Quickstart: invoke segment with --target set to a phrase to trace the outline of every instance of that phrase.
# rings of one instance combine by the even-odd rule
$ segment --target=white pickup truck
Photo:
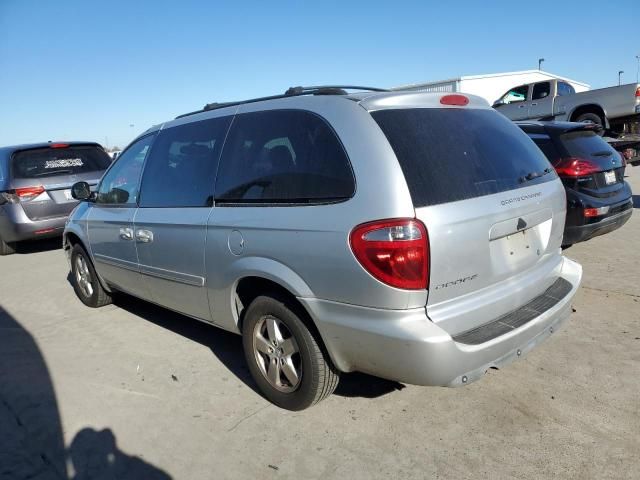
[[[598,123],[610,134],[640,133],[640,85],[636,83],[593,90],[577,93],[569,83],[561,80],[549,80],[530,84],[521,85],[510,89],[495,102],[493,107],[512,120],[542,119],[551,120],[560,120]]]

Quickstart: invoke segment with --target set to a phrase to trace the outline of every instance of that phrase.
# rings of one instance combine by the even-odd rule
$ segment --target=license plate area
[[[617,181],[615,172],[613,170],[611,171],[605,172],[604,175],[605,183],[608,185],[614,184]]]

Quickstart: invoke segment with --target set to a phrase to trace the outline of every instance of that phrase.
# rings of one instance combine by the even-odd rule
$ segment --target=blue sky
[[[636,81],[636,55],[640,54],[640,0],[500,2],[481,1],[345,2],[235,1],[154,1],[0,0],[0,145],[47,140],[90,140],[123,146],[149,126],[202,107],[205,103],[280,93],[290,86],[334,83],[388,86],[468,75],[536,68],[538,57],[546,58],[543,69],[591,84],[593,88],[615,85],[618,70],[625,70],[624,81]]]

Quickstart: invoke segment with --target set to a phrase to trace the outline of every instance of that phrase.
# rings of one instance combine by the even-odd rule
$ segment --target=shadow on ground
[[[238,378],[257,393],[259,393],[247,367],[244,357],[242,343],[240,336],[206,324],[180,314],[125,294],[118,294],[113,301],[119,307],[146,320],[209,348],[216,357]],[[353,397],[376,398],[392,392],[404,388],[403,384],[360,373],[343,374],[335,394],[345,397]]]
[[[16,242],[16,254],[30,254],[60,249],[62,248],[62,241],[61,237],[56,237],[54,238],[50,238],[38,240],[32,240],[20,242]]]
[[[77,433],[68,450],[65,449],[59,410],[54,388],[46,363],[33,337],[5,310],[0,305],[0,478],[15,480],[38,479],[77,480],[100,479],[170,479],[169,475],[137,457],[127,455],[117,448],[115,434],[109,429],[98,431],[86,428]],[[67,464],[71,467],[71,472],[67,473]]]

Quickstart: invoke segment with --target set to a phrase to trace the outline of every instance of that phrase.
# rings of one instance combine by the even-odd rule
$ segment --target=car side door
[[[97,273],[109,284],[117,289],[142,298],[148,298],[148,293],[140,277],[133,225],[133,220],[136,209],[141,175],[144,163],[156,134],[151,134],[134,141],[113,164],[104,175],[98,187],[95,200],[88,215],[87,228],[91,251]]]
[[[227,115],[165,127],[159,134],[145,166],[142,182],[140,204],[134,220],[134,233],[142,277],[155,303],[203,320],[211,320],[206,288],[205,263],[205,244],[208,220],[213,206],[213,195],[215,176],[223,143],[232,118]]]
[[[522,120],[528,118],[530,102],[530,85],[521,85],[510,89],[495,103],[494,104],[494,108],[511,120]]]
[[[529,109],[528,118],[534,119],[546,117],[553,114],[553,101],[554,97],[552,89],[554,85],[549,81],[535,83],[532,87],[531,100]]]

